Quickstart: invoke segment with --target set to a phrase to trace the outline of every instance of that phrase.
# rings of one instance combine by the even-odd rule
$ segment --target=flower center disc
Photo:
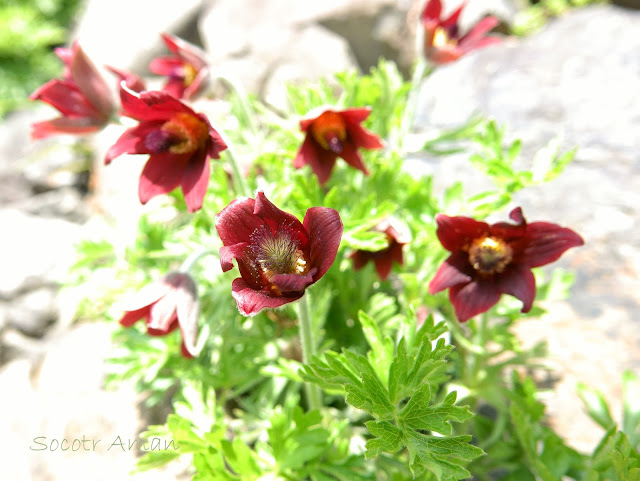
[[[330,150],[337,154],[342,153],[343,144],[347,136],[345,120],[338,113],[330,111],[326,111],[317,118],[311,126],[311,131],[314,138],[324,149]]]
[[[168,150],[173,153],[180,154],[194,152],[206,143],[209,129],[205,122],[195,116],[185,112],[180,112],[175,115],[168,121],[163,124],[161,130],[171,135],[171,145]]]
[[[492,274],[502,272],[511,261],[513,257],[513,251],[511,247],[501,239],[493,237],[484,237],[473,240],[469,252],[469,260],[474,269],[483,274]]]
[[[251,236],[251,249],[255,256],[257,262],[268,280],[271,281],[274,275],[281,274],[293,274],[304,275],[311,269],[304,257],[303,251],[299,248],[298,243],[287,230],[286,227],[280,226],[278,231],[272,232],[267,226],[262,226],[255,230]]]

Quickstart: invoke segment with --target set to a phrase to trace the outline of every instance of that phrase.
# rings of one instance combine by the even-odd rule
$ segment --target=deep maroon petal
[[[355,271],[362,269],[369,261],[372,258],[369,252],[360,250],[353,252],[350,257],[353,261],[353,267]]]
[[[141,121],[145,121],[168,120],[176,114],[181,112],[188,113],[195,116],[197,115],[193,110],[168,93],[160,91],[147,91],[138,94],[127,88],[124,82],[121,82],[120,89],[120,96],[123,109],[125,115]]]
[[[331,208],[319,207],[312,207],[307,210],[303,223],[305,230],[309,234],[310,244],[310,258],[311,266],[319,268],[314,280],[318,280],[329,270],[335,259],[340,243],[343,231],[343,224],[337,211]]]
[[[276,308],[299,299],[302,294],[291,297],[287,297],[281,296],[277,297],[271,296],[262,291],[255,290],[248,286],[246,282],[241,278],[235,278],[232,284],[232,297],[236,300],[238,308],[241,314],[245,316],[254,316],[263,309],[268,308]]]
[[[139,184],[139,198],[141,203],[145,204],[151,199],[156,196],[170,192],[180,185],[189,155],[179,155],[171,153],[164,153],[150,156],[142,171]]]
[[[401,265],[403,265],[403,245],[397,242],[392,242],[389,248],[389,254],[391,259]]]
[[[459,251],[450,255],[439,268],[434,277],[429,284],[428,290],[430,294],[434,294],[448,288],[468,283],[471,281],[474,274],[473,267],[469,264],[467,252]]]
[[[144,122],[135,127],[126,130],[108,151],[105,157],[105,163],[108,164],[115,158],[123,154],[143,154],[150,153],[145,143],[145,139],[148,134],[156,130],[159,130],[163,123],[162,121],[156,121],[154,122]]]
[[[221,267],[223,272],[227,272],[233,268],[233,259],[239,258],[243,256],[244,251],[250,244],[247,242],[242,242],[240,243],[221,247],[219,252]]]
[[[340,155],[348,164],[357,169],[361,171],[366,175],[370,174],[363,162],[362,156],[355,146],[349,142],[346,142],[343,147],[342,153]]]
[[[460,250],[474,239],[484,236],[488,231],[489,227],[486,223],[478,221],[474,219],[462,216],[451,217],[443,214],[436,214],[437,230],[437,235],[443,247],[451,252],[455,252]]]
[[[521,312],[525,313],[530,311],[535,297],[536,287],[535,278],[531,270],[528,266],[520,264],[511,264],[504,272],[496,276],[496,280],[498,287],[502,293],[511,295],[522,301],[523,305]]]
[[[376,270],[379,276],[382,280],[386,280],[391,271],[392,265],[393,260],[391,255],[391,251],[387,251],[382,253],[374,259]]]
[[[537,267],[545,265],[555,261],[567,250],[572,247],[583,245],[584,241],[579,235],[569,228],[564,228],[552,223],[542,222],[534,222],[527,225],[525,237],[522,241],[523,248],[520,259],[518,261],[531,267]]]
[[[251,236],[256,229],[263,225],[263,221],[253,213],[255,205],[255,200],[250,198],[238,198],[232,202],[219,213],[215,216],[215,225],[218,233],[224,245],[228,246],[244,242],[249,242]]]
[[[304,228],[302,224],[295,216],[280,209],[270,202],[262,191],[256,193],[254,210],[254,214],[265,221],[269,221],[271,225],[280,226],[290,226],[294,231],[304,233]]]
[[[499,24],[498,18],[491,17],[486,17],[481,20],[465,35],[460,39],[459,43],[460,47],[466,51],[468,51],[479,47],[478,42],[491,30]],[[500,41],[500,40],[494,37],[495,40]]]
[[[102,116],[108,118],[114,109],[114,104],[111,92],[106,82],[94,65],[76,42],[72,48],[73,52],[71,61],[69,65],[70,74],[80,90]]]
[[[305,165],[309,165],[318,178],[319,184],[324,184],[329,180],[331,173],[336,161],[337,155],[330,151],[323,149],[313,138],[311,134],[307,134],[303,143],[293,163],[294,168],[300,168]]]
[[[205,194],[209,183],[210,171],[210,164],[207,151],[202,148],[195,153],[189,160],[186,166],[182,180],[181,185],[188,211],[193,212],[197,211],[202,205]]]
[[[455,309],[456,315],[460,322],[465,322],[476,315],[487,311],[499,301],[501,294],[500,290],[492,279],[477,278],[464,285],[453,286],[449,290],[449,298]]]
[[[318,269],[314,267],[306,275],[290,274],[277,274],[273,276],[272,281],[275,286],[283,293],[301,293],[311,284],[315,282],[314,277]]]

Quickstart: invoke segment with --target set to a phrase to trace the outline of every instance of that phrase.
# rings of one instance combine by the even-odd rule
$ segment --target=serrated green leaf
[[[378,456],[380,452],[385,452],[393,454],[400,450],[403,445],[403,432],[390,422],[386,421],[370,421],[365,423],[371,434],[376,437],[367,441],[366,445],[367,451],[364,455],[368,458]]]
[[[461,422],[473,417],[467,406],[453,406],[456,396],[455,392],[450,393],[443,402],[433,405],[429,405],[431,394],[428,382],[420,388],[411,398],[399,415],[399,422],[413,429],[433,431],[441,434],[448,435],[453,431],[449,421]]]
[[[405,384],[407,380],[408,370],[408,360],[405,340],[403,337],[397,347],[396,354],[389,369],[388,385],[389,393],[389,397],[392,404],[395,404],[399,401],[398,396],[401,386]]]
[[[392,360],[394,347],[393,342],[390,337],[383,337],[382,333],[376,321],[364,312],[359,310],[358,317],[361,324],[365,337],[371,348],[368,354],[369,361],[374,368],[378,377],[382,380],[386,380],[388,371]]]

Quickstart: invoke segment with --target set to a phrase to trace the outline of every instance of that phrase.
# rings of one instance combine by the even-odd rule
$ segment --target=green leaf
[[[578,383],[577,389],[580,397],[584,403],[591,418],[604,429],[608,430],[616,425],[613,419],[606,401],[602,393],[601,392],[591,388],[582,383]]]
[[[430,387],[428,383],[422,386],[411,398],[399,416],[399,422],[413,429],[433,431],[449,436],[452,432],[450,421],[462,422],[471,418],[473,415],[469,410],[467,406],[454,406],[456,395],[455,391],[449,394],[441,404],[429,405],[431,397]]]
[[[382,333],[376,321],[363,311],[358,311],[358,318],[361,324],[365,337],[371,348],[368,354],[368,359],[370,363],[374,368],[378,377],[382,380],[386,380],[388,371],[394,354],[394,347],[392,339],[388,336],[383,338]]]
[[[395,453],[401,449],[403,445],[403,435],[402,431],[389,421],[368,421],[365,424],[374,438],[367,441],[366,446],[367,450],[366,457],[371,458],[377,456],[382,452]]]

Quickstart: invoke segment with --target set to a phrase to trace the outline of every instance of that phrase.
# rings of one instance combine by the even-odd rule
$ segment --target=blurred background
[[[34,439],[102,439],[107,446],[117,437],[134,439],[148,424],[163,422],[162,413],[143,408],[143,396],[130,385],[105,391],[103,360],[109,355],[114,324],[97,318],[77,318],[79,290],[61,290],[74,263],[76,244],[88,238],[130,243],[138,217],[136,186],[141,164],[134,160],[102,168],[103,153],[118,135],[112,128],[85,139],[60,136],[36,142],[29,139],[30,123],[55,116],[53,109],[26,100],[37,87],[62,73],[62,66],[52,49],[77,39],[96,65],[111,65],[147,77],[150,58],[165,52],[159,34],[167,31],[203,47],[210,55],[212,71],[231,78],[277,109],[286,101],[285,83],[317,79],[352,68],[366,73],[381,56],[395,61],[407,77],[418,54],[415,40],[422,0],[327,0],[320,2],[281,0],[2,0],[0,7],[0,303],[0,451],[3,461],[2,480],[122,479],[187,479],[179,463],[165,470],[128,476],[138,454],[134,451],[33,451]],[[554,182],[522,192],[518,198],[529,220],[548,220],[576,229],[587,241],[563,266],[577,272],[571,299],[553,304],[545,318],[520,322],[519,333],[527,344],[548,340],[554,374],[546,400],[551,424],[575,449],[591,450],[602,434],[583,412],[574,387],[579,380],[600,389],[619,413],[622,370],[640,370],[640,232],[636,227],[640,211],[640,1],[546,0],[470,0],[461,20],[467,27],[489,13],[501,19],[502,44],[469,54],[453,64],[438,69],[421,87],[414,130],[418,134],[460,125],[477,113],[493,117],[506,129],[507,140],[521,138],[526,162],[554,138],[562,149],[579,146],[575,161]],[[407,159],[407,168],[432,175],[440,190],[456,181],[487,182],[459,156],[433,158],[422,152]],[[87,281],[86,289],[98,289],[115,281],[97,278]],[[445,11],[453,11],[459,1],[446,0]]]

